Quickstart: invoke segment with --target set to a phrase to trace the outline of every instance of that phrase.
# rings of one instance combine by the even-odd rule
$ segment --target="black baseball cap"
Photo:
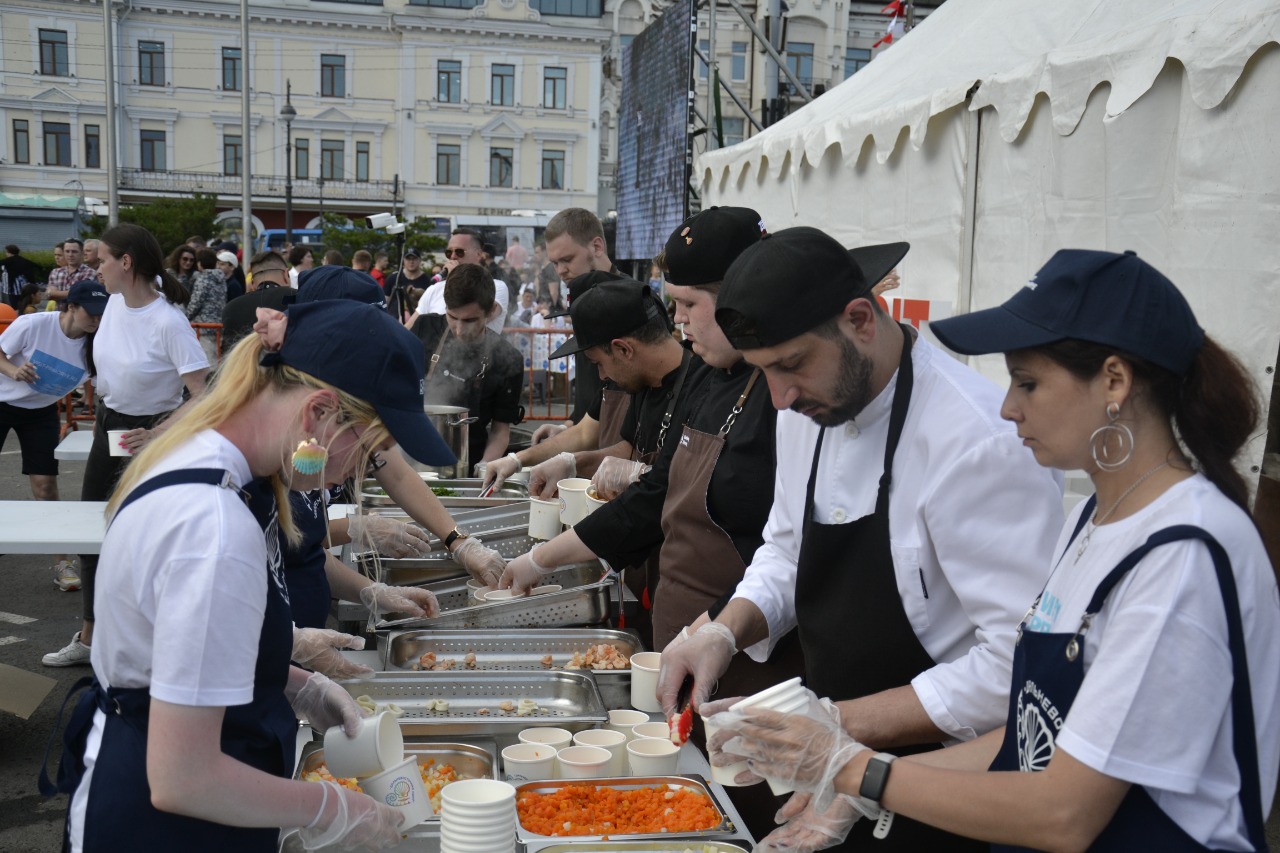
[[[597,284],[586,291],[571,305],[571,315],[575,334],[550,355],[550,359],[557,359],[598,346],[629,335],[657,317],[666,319],[667,313],[647,284],[626,278]]]
[[[663,251],[667,282],[680,286],[711,284],[722,282],[731,263],[746,249],[760,241],[766,230],[760,214],[753,209],[742,207],[710,207],[687,219],[671,233]]]
[[[345,299],[385,308],[385,295],[383,289],[368,273],[339,265],[326,265],[303,271],[299,277],[299,285],[294,302],[299,304],[330,299]]]
[[[1187,373],[1204,343],[1204,333],[1185,298],[1167,277],[1131,251],[1120,253],[1066,248],[1055,253],[1027,284],[1000,306],[930,323],[930,328],[942,343],[956,352],[968,355],[1009,352],[1071,339],[1105,345],[1146,360],[1181,376]]]
[[[786,229],[766,236],[742,252],[726,271],[717,300],[716,320],[735,349],[745,350],[773,346],[800,336],[840,313],[852,299],[870,296],[872,288],[899,263],[911,246],[903,241],[846,250],[838,241],[816,228],[803,226]]]
[[[99,316],[103,314],[109,298],[107,291],[101,283],[95,279],[77,282],[70,287],[66,300],[70,304],[80,305],[90,315]]]
[[[425,351],[420,340],[379,307],[332,299],[289,306],[284,341],[278,352],[265,352],[260,361],[265,366],[284,363],[371,404],[396,441],[411,457],[427,465],[451,465],[458,461],[424,414]]]
[[[597,284],[604,282],[625,280],[627,278],[619,273],[608,271],[592,270],[571,280],[568,285],[568,291],[567,298],[569,306],[589,289]],[[571,315],[567,306],[565,310],[547,313],[546,319]]]
[[[402,257],[406,258],[409,257],[421,257],[419,252],[415,247],[410,246],[405,249],[403,253]]]

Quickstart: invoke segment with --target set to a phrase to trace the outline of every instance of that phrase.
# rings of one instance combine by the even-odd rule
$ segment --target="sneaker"
[[[58,651],[44,655],[42,661],[45,666],[60,667],[83,665],[90,665],[91,648],[80,642],[81,633],[77,632],[70,643]]]
[[[74,565],[70,561],[62,560],[53,567],[54,581],[62,591],[75,591],[81,589],[81,580]]]

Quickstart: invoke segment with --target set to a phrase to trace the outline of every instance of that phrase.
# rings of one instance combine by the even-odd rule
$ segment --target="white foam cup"
[[[612,757],[610,751],[601,746],[569,746],[558,751],[557,756],[561,779],[601,778],[608,775]]]
[[[504,748],[501,752],[505,777],[508,782],[516,783],[545,780],[554,778],[554,769],[556,749],[548,744],[529,743],[521,742]]]
[[[561,514],[561,521],[567,526],[571,527],[580,521],[587,515],[586,491],[592,481],[585,478],[574,477],[560,480],[557,485],[560,498]]]
[[[656,696],[656,689],[660,667],[660,652],[642,652],[631,656],[631,703],[634,709],[651,713],[662,711],[661,705]]]
[[[395,716],[385,712],[361,719],[359,730],[355,738],[348,738],[341,725],[332,727],[324,733],[324,751],[325,761],[331,774],[338,778],[355,777],[360,778],[378,774],[402,763],[404,759],[404,745],[402,732]]]
[[[573,740],[574,745],[599,747],[608,750],[611,756],[607,771],[607,775],[614,777],[626,776],[627,762],[626,745],[628,741],[627,735],[622,732],[606,728],[585,730],[574,735]]]
[[[563,528],[563,524],[561,520],[561,506],[559,500],[544,500],[536,498],[530,498],[530,504],[528,534],[532,538],[542,540],[550,540],[559,534]]]
[[[649,738],[670,738],[670,730],[669,725],[665,722],[651,722],[647,721],[633,727],[634,739]]]
[[[629,740],[635,739],[633,729],[635,725],[648,721],[648,714],[641,711],[626,709],[616,709],[608,711],[608,719],[607,728],[620,732]]]
[[[122,437],[131,430],[108,430],[107,434],[109,455],[117,457],[125,457],[133,455],[130,451],[121,445]]]
[[[641,738],[629,742],[627,746],[631,776],[659,776],[672,775],[677,772],[679,747],[666,738]]]
[[[377,800],[401,811],[405,817],[400,830],[405,831],[422,823],[434,814],[430,798],[416,756],[411,756],[394,767],[361,780],[360,784],[365,793]]]

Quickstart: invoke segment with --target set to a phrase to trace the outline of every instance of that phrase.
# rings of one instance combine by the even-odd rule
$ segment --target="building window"
[[[224,174],[230,176],[241,176],[242,138],[238,135],[226,135],[223,139],[223,164]]]
[[[748,43],[735,41],[732,44],[731,71],[731,77],[733,81],[741,82],[746,80],[746,73],[748,53]]]
[[[321,54],[321,97],[346,97],[347,93],[346,82],[346,57],[342,55]]]
[[[543,15],[599,18],[602,14],[602,5],[601,0],[531,0],[531,6],[536,9]]]
[[[491,89],[490,101],[493,106],[514,106],[515,78],[515,66],[508,64],[497,64],[492,66]]]
[[[723,145],[727,147],[742,142],[744,138],[744,118],[721,118],[721,125],[723,136]]]
[[[636,36],[633,34],[620,34],[619,39],[620,49],[624,49],[630,45],[634,40]]]
[[[459,144],[437,144],[437,185],[460,185],[460,169],[461,149]]]
[[[142,130],[140,135],[141,147],[141,170],[155,172],[166,171],[166,135],[164,131],[150,130]]]
[[[480,5],[481,0],[409,0],[409,5],[414,6],[425,6],[443,8],[470,9]]]
[[[547,109],[553,109],[562,110],[566,109],[567,95],[567,69],[562,67],[547,67],[544,72],[544,84],[543,107]]]
[[[71,166],[71,150],[70,127],[69,123],[62,123],[44,122],[42,127],[44,143],[44,166]]]
[[[544,151],[542,157],[542,189],[564,190],[565,152],[561,151]]]
[[[786,47],[787,54],[786,58],[788,67],[804,86],[808,86],[812,84],[814,48],[813,43],[790,42]]]
[[[29,142],[29,124],[27,120],[20,120],[14,119],[13,124],[14,157],[16,163],[25,164],[30,163]]]
[[[295,176],[300,179],[309,179],[309,139],[294,139],[295,153],[295,164],[294,168]]]
[[[500,188],[511,188],[513,184],[513,148],[496,147],[490,149],[490,168],[489,183],[491,187]]]
[[[439,60],[438,65],[438,85],[437,100],[446,103],[461,103],[461,62],[457,60]]]
[[[239,91],[241,87],[241,48],[223,47],[222,52],[221,74],[222,78],[221,88],[225,91]]]
[[[855,73],[865,67],[871,60],[871,49],[848,47],[846,53],[844,74],[846,80]]]
[[[101,167],[101,150],[100,131],[98,125],[86,125],[84,129],[85,135],[85,168],[96,169]]]
[[[40,74],[47,76],[56,76],[65,77],[70,76],[68,52],[68,39],[66,31],[46,29],[38,29],[38,35],[40,54]]]
[[[356,144],[355,161],[355,180],[369,182],[370,158],[370,143],[367,141],[358,141]]]
[[[698,67],[698,76],[700,80],[708,80],[708,67],[701,57],[701,56],[694,57]],[[698,50],[704,56],[709,56],[710,47],[709,40],[700,39],[698,42]]]
[[[344,176],[344,159],[345,155],[344,142],[340,140],[321,140],[321,172],[320,177],[325,180],[342,180]]]
[[[152,86],[164,86],[166,82],[165,77],[165,60],[163,43],[154,41],[140,41],[138,45],[139,73],[138,84]]]

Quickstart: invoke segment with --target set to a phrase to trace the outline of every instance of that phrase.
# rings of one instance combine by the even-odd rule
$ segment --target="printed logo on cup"
[[[414,788],[412,782],[404,777],[397,777],[392,783],[389,790],[384,799],[387,805],[395,807],[404,807],[411,806],[415,800]]]
[[[567,504],[564,498],[562,496],[559,500],[559,503],[561,512],[565,512],[567,509]]]

